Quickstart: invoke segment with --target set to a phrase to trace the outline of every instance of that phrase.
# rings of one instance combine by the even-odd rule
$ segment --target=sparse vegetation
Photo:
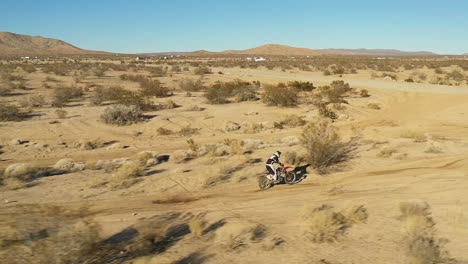
[[[310,124],[304,128],[301,138],[302,146],[307,150],[306,161],[311,164],[314,169],[321,173],[325,172],[330,168],[346,161],[352,158],[355,149],[354,142],[342,142],[334,127],[327,121],[321,121],[317,123]]]
[[[402,202],[400,205],[400,210],[402,214],[400,218],[405,221],[406,235],[403,242],[406,248],[406,254],[408,258],[408,263],[413,264],[438,263],[454,263],[454,260],[450,257],[448,252],[445,248],[445,240],[437,238],[435,227],[436,224],[432,218],[429,209],[429,205],[426,203]]]
[[[264,85],[264,92],[262,95],[262,101],[268,105],[277,106],[288,107],[292,107],[297,105],[298,99],[298,92],[299,92],[296,88],[287,86],[283,83],[280,83],[276,85]]]
[[[54,88],[54,92],[53,96],[52,105],[56,107],[62,107],[64,106],[73,99],[81,98],[83,96],[83,92],[81,88],[74,86],[69,86],[67,87],[58,87]]]
[[[20,110],[17,106],[13,105],[6,104],[0,103],[0,121],[20,121],[26,118],[28,116]]]
[[[101,120],[106,123],[121,126],[130,125],[138,122],[142,120],[142,113],[141,109],[137,106],[131,105],[132,106],[120,105],[114,105],[106,108],[101,116]]]

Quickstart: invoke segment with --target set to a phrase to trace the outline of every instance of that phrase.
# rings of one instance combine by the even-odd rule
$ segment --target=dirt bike
[[[277,169],[277,177],[276,182],[273,177],[270,173],[264,173],[258,176],[258,184],[260,189],[263,190],[270,188],[278,184],[294,184],[300,182],[308,176],[307,169],[310,165],[310,164],[305,165],[294,168],[291,166],[284,166],[282,163]]]

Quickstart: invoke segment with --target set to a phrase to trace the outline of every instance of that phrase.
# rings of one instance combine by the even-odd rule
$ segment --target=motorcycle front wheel
[[[273,181],[269,180],[267,177],[263,176],[259,176],[258,179],[258,185],[260,189],[260,190],[264,190],[272,187],[273,183]]]

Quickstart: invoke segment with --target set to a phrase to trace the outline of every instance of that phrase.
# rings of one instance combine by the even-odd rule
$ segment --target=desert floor
[[[142,123],[121,127],[104,124],[98,119],[105,106],[90,106],[84,101],[65,108],[69,117],[57,120],[52,107],[38,109],[39,116],[20,122],[3,122],[0,126],[0,139],[2,150],[0,165],[4,168],[13,163],[25,162],[50,167],[63,157],[86,163],[123,158],[135,159],[141,151],[150,151],[170,155],[178,150],[187,149],[187,137],[175,135],[159,136],[156,130],[161,127],[176,130],[189,125],[200,130],[190,137],[199,145],[223,143],[225,139],[247,140],[256,146],[248,158],[261,162],[244,163],[244,154],[218,157],[202,157],[182,163],[166,162],[149,167],[147,175],[138,183],[128,188],[114,190],[98,183],[109,181],[113,174],[91,169],[37,179],[31,187],[14,190],[0,188],[0,220],[8,221],[25,217],[24,206],[57,205],[69,209],[87,207],[86,218],[99,223],[101,238],[107,238],[144,220],[176,213],[201,217],[209,229],[200,237],[186,235],[161,253],[152,255],[154,263],[249,263],[406,263],[405,222],[400,219],[399,203],[412,201],[429,203],[437,236],[448,240],[445,246],[451,257],[461,262],[468,261],[468,135],[468,85],[450,86],[370,79],[368,73],[355,75],[327,76],[314,72],[232,68],[228,69],[214,68],[213,72],[224,71],[223,75],[214,74],[205,76],[206,83],[239,79],[248,81],[259,80],[263,83],[285,82],[291,80],[310,81],[317,85],[324,85],[338,79],[348,82],[352,88],[369,90],[370,98],[350,97],[344,109],[337,111],[339,117],[334,123],[343,139],[359,138],[357,156],[340,169],[321,176],[311,170],[308,178],[295,185],[279,185],[264,191],[258,189],[256,176],[264,171],[264,161],[275,151],[303,151],[298,139],[303,131],[301,127],[280,129],[269,128],[269,124],[294,113],[313,123],[317,118],[317,111],[310,105],[304,104],[291,108],[268,107],[259,101],[215,105],[207,104],[201,92],[194,92],[190,98],[179,90],[170,98],[181,107],[147,113],[155,116]],[[317,243],[307,238],[308,222],[304,218],[305,212],[325,204],[332,206],[339,211],[363,205],[368,213],[367,221],[351,225],[336,241]],[[119,84],[134,90],[137,84],[117,79],[122,72],[109,71],[104,78],[89,77],[85,80],[100,84]],[[229,174],[229,178],[210,187],[205,184],[208,178],[238,164],[243,164],[242,168]],[[51,93],[40,85],[45,75],[38,71],[30,75],[28,82],[35,89],[26,93]],[[113,142],[110,146],[89,150],[83,149],[79,144],[90,140]],[[264,129],[255,134],[244,131],[242,127],[255,123],[264,123]],[[175,86],[175,80],[192,75],[175,74],[160,79],[170,87]],[[226,132],[223,127],[228,120],[242,125],[239,131]],[[259,238],[249,238],[249,232],[259,226],[264,230]],[[203,111],[186,111],[192,104],[201,107]],[[379,110],[367,108],[370,102],[380,105]],[[23,144],[13,144],[14,139],[28,140]],[[69,77],[56,77],[70,83]],[[387,157],[378,153],[391,152]]]

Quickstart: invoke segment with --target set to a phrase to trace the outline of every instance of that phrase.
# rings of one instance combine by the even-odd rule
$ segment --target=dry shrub
[[[370,96],[368,90],[364,89],[361,89],[360,92],[360,96],[363,97],[369,97]]]
[[[423,133],[416,131],[409,130],[402,132],[400,135],[401,138],[404,138],[413,139],[415,143],[416,142],[421,143],[419,142],[424,142],[426,141],[426,137]]]
[[[179,84],[179,88],[184,91],[189,92],[197,92],[203,90],[204,88],[203,84],[201,79],[199,79],[196,81],[195,81],[191,79],[183,78],[185,79],[180,80]]]
[[[214,104],[224,104],[229,103],[229,97],[235,97],[235,102],[248,101],[253,101],[257,100],[256,93],[256,86],[253,84],[238,79],[231,82],[222,82],[218,81],[206,89],[205,94],[204,94],[209,103]]]
[[[401,214],[400,218],[405,219],[408,217],[413,215],[428,216],[430,215],[429,206],[427,203],[407,202],[400,202],[399,207]]]
[[[292,127],[304,126],[307,122],[301,117],[296,115],[287,115],[281,122],[280,121],[281,125]]]
[[[129,125],[136,123],[142,120],[142,113],[141,109],[137,106],[133,105],[129,106],[123,105],[114,105],[106,108],[101,116],[102,121],[108,124],[112,124],[120,126]]]
[[[347,142],[342,142],[334,127],[327,121],[321,121],[317,123],[310,124],[304,128],[301,137],[301,142],[303,146],[307,151],[306,160],[315,169],[320,173],[324,173],[329,168],[344,162],[350,159],[354,156],[355,148],[355,142],[351,141]]]
[[[381,150],[380,151],[376,156],[379,157],[384,158],[388,158],[392,156],[393,154],[398,153],[398,150],[392,147],[387,147]]]
[[[27,97],[20,101],[20,105],[23,107],[42,107],[46,104],[45,97],[42,95],[31,95]]]
[[[158,136],[159,135],[170,135],[174,134],[174,131],[161,127],[157,129]]]
[[[367,106],[369,109],[378,110],[382,108],[378,105],[380,104],[374,103],[369,103]]]
[[[178,107],[180,106],[173,101],[174,100],[169,99],[167,100],[163,103],[163,108],[166,109],[173,109]]]
[[[198,106],[199,105],[188,105],[190,106],[186,106],[184,109],[184,111],[201,111],[205,110],[203,108]]]
[[[205,66],[200,66],[194,69],[194,74],[199,75],[212,74],[212,70],[209,67]]]
[[[83,90],[79,87],[74,86],[70,86],[68,87],[56,87],[55,86],[53,95],[52,106],[58,107],[62,107],[64,106],[73,99],[81,98],[83,95]]]
[[[188,150],[175,150],[170,157],[170,160],[178,164],[186,162],[194,158],[194,156],[192,152]]]
[[[368,212],[364,205],[360,205],[358,206],[354,206],[345,211],[344,214],[350,223],[365,223],[368,217]]]
[[[197,134],[200,129],[198,128],[193,128],[189,125],[184,127],[183,127],[176,133],[181,136],[193,136],[191,135]]]
[[[163,86],[159,80],[145,79],[144,80],[140,82],[141,93],[144,97],[145,96],[166,97],[171,95],[170,91],[167,87]]]
[[[81,147],[86,150],[92,150],[104,147],[105,145],[106,147],[106,143],[101,140],[97,139],[89,141],[87,141],[83,143]]]
[[[13,89],[12,88],[8,86],[3,86],[1,83],[0,86],[1,84],[0,89],[0,96],[6,96],[10,94]]]
[[[32,164],[24,163],[16,163],[10,165],[4,170],[3,174],[3,178],[4,180],[9,179],[16,179],[22,182],[25,182],[30,181],[42,176],[46,175],[47,172],[46,169],[36,166]]]
[[[224,127],[224,131],[229,132],[236,131],[240,129],[242,127],[239,124],[231,121],[227,121],[226,123],[225,121]]]
[[[198,217],[193,217],[195,218],[191,219],[188,225],[189,225],[190,231],[194,237],[198,237],[197,238],[202,236],[204,231],[204,222]]]
[[[288,82],[288,86],[293,88],[299,91],[309,92],[317,88],[312,84],[314,83],[303,81],[291,81],[293,82]]]
[[[309,239],[315,242],[334,242],[338,240],[345,232],[350,226],[346,218],[342,213],[334,211],[333,207],[327,205],[323,205],[314,209],[309,213],[305,215],[305,224],[307,225],[307,229],[306,233]]]
[[[137,159],[141,165],[154,165],[151,163],[157,163],[156,159],[158,155],[158,152],[154,151],[143,151],[137,154]]]
[[[283,83],[280,83],[276,85],[264,85],[264,92],[262,95],[262,100],[265,104],[274,106],[291,107],[297,105],[298,97],[298,92],[299,92],[296,88],[287,86]]]
[[[289,151],[284,153],[284,161],[288,164],[297,166],[298,165],[302,163],[304,163],[305,159],[304,156],[300,155],[298,155],[296,151]]]
[[[332,119],[337,119],[337,114],[331,110],[327,107],[326,103],[322,102],[320,102],[315,104],[318,109],[318,113],[320,117],[324,118],[328,118],[334,120]]]
[[[224,139],[224,145],[225,145],[229,147],[229,154],[232,155],[237,155],[244,154],[246,151],[245,146],[245,142],[241,140],[231,139]]]
[[[109,183],[109,185],[112,190],[123,189],[128,188],[141,181],[139,177],[144,175],[144,170],[138,162],[127,162],[122,165],[116,172],[113,176]]]
[[[431,142],[428,142],[425,148],[424,152],[427,153],[431,153],[436,154],[443,153],[443,151],[439,143],[433,141],[429,141]]]
[[[65,158],[58,161],[57,162],[53,167],[64,172],[72,172],[81,171],[85,169],[86,168],[86,164],[81,162],[76,162],[73,160],[69,158]]]
[[[408,263],[413,264],[446,263],[455,263],[454,259],[450,258],[448,251],[444,249],[447,240],[437,238],[435,227],[436,225],[431,216],[429,205],[427,203],[403,202],[400,205],[400,210],[402,214],[399,218],[405,220],[406,234],[403,241],[406,248],[406,254],[408,258]]]
[[[23,120],[27,118],[27,115],[20,110],[17,106],[13,105],[9,105],[1,103],[0,104],[0,121],[19,121]]]
[[[55,113],[57,117],[57,118],[62,119],[67,117],[68,113],[66,110],[59,108],[61,109],[57,109],[56,108]]]
[[[59,207],[40,205],[34,205],[32,206],[21,206],[15,212],[13,217],[5,222],[3,227],[10,232],[4,232],[0,240],[0,259],[7,260],[7,263],[37,263],[41,264],[52,263],[85,263],[95,252],[97,244],[100,240],[99,235],[99,228],[97,224],[85,218],[87,214],[86,209],[75,210],[71,210]]]
[[[327,99],[328,103],[336,104],[345,103],[347,102],[343,99],[347,93],[348,92],[352,90],[349,85],[349,84],[341,80],[335,80],[330,85],[320,87],[320,95],[325,98]]]

